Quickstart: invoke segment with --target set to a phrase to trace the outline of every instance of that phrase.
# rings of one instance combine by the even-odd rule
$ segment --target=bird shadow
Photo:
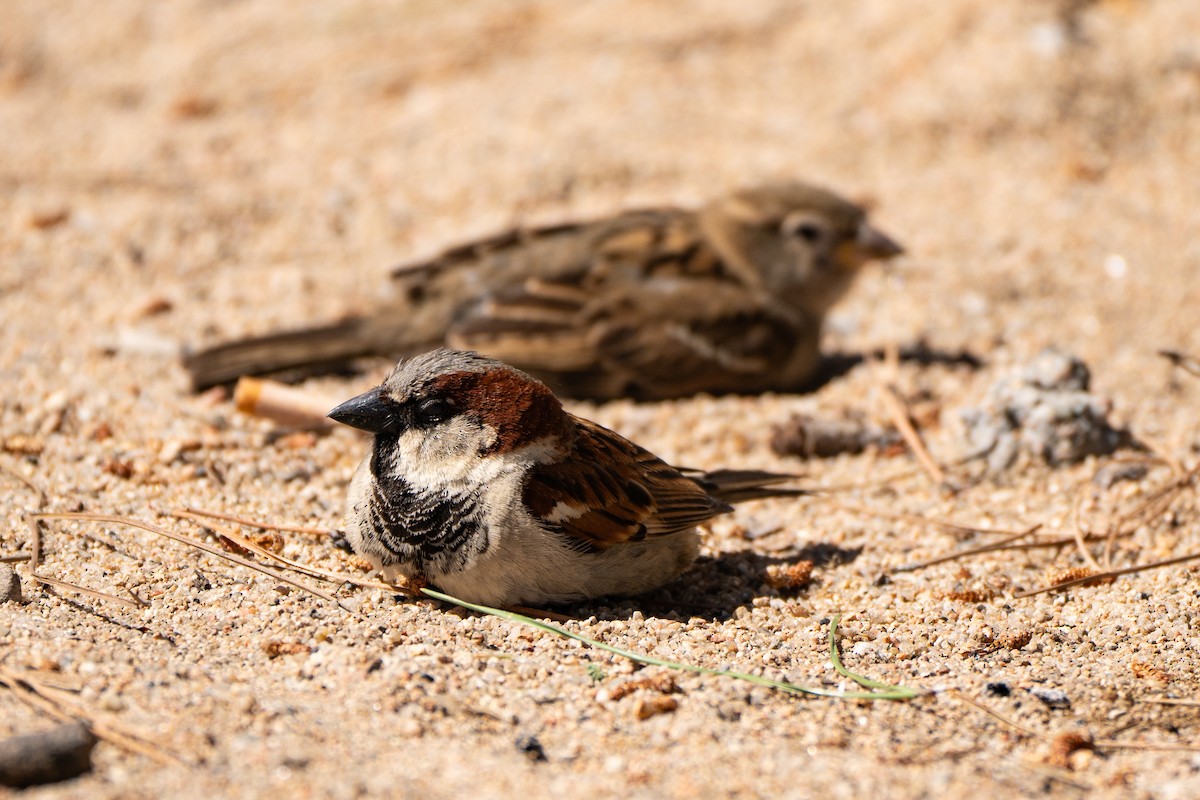
[[[774,565],[791,565],[801,561],[811,561],[817,570],[827,569],[851,563],[861,554],[863,548],[845,548],[818,542],[782,556],[775,556],[749,550],[725,552],[715,556],[703,556],[682,576],[660,589],[633,598],[610,598],[565,606],[558,609],[574,617],[594,617],[600,620],[625,620],[635,614],[682,621],[697,617],[718,623],[733,618],[740,609],[753,607],[756,599],[800,596],[806,593],[809,583],[790,589],[773,587],[766,582],[767,569]]]
[[[983,367],[987,362],[967,349],[945,350],[933,347],[922,339],[912,344],[898,349],[898,357],[901,362],[915,363],[924,366],[936,365],[959,366],[974,370]],[[884,360],[886,353],[882,348],[865,353],[831,353],[823,356],[815,374],[798,389],[801,393],[811,393],[846,374],[859,365],[872,361]]]

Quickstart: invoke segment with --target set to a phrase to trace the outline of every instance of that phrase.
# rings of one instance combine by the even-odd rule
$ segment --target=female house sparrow
[[[512,231],[447,250],[438,257],[397,267],[393,276],[399,290],[397,302],[335,324],[228,343],[192,354],[184,361],[198,389],[243,375],[305,366],[342,364],[356,356],[413,354],[443,344],[482,352],[534,373],[558,390],[575,397],[661,399],[707,391],[748,393],[795,390],[810,379],[819,361],[818,345],[824,314],[849,288],[857,272],[868,260],[893,258],[902,248],[869,224],[864,210],[828,191],[801,183],[782,183],[744,190],[716,199],[697,211],[672,208],[626,212],[600,221]]]
[[[657,588],[681,574],[698,557],[697,525],[732,509],[731,502],[804,492],[770,487],[792,477],[759,472],[684,473],[614,432],[568,413],[547,386],[515,368],[474,353],[440,349],[400,362],[382,385],[336,407],[329,417],[375,435],[373,447],[352,478],[347,499],[347,537],[356,552],[382,568],[386,576],[431,583],[465,600],[499,606],[560,603],[607,595],[631,595]]]

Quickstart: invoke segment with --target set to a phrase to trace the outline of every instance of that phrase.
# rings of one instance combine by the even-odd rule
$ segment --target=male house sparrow
[[[560,603],[607,595],[631,595],[657,588],[681,574],[698,557],[697,525],[730,510],[737,501],[804,493],[797,489],[771,488],[792,477],[762,472],[691,473],[671,466],[616,433],[568,413],[547,386],[515,368],[471,352],[438,349],[400,362],[382,385],[338,406],[328,414],[334,420],[375,434],[373,447],[352,478],[347,499],[346,535],[356,552],[382,568],[385,576],[431,583],[464,600],[500,606]]]
[[[598,221],[511,231],[449,249],[437,257],[396,267],[397,301],[334,324],[227,343],[191,354],[185,361],[197,389],[243,375],[318,365],[337,365],[361,355],[410,355],[443,344],[485,353],[533,373],[560,391],[575,397],[657,399],[684,396],[703,391],[749,393],[796,390],[811,378],[819,361],[819,337],[825,313],[847,291],[860,268],[871,259],[889,259],[903,250],[868,223],[865,210],[826,190],[800,183],[783,183],[742,190],[714,200],[698,210],[666,209],[631,211]]]

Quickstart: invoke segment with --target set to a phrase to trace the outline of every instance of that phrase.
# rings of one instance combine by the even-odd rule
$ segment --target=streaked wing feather
[[[606,429],[584,420],[578,420],[579,438],[570,460],[531,469],[523,494],[526,505],[547,527],[558,531],[584,545],[601,549],[648,536],[667,535],[689,529],[731,508],[727,504],[709,495],[696,481],[684,476],[650,453]]]

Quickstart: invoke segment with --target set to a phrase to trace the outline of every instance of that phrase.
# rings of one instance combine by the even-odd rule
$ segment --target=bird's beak
[[[856,248],[866,260],[874,259],[887,260],[904,253],[904,248],[885,234],[863,221],[859,227],[856,239]]]
[[[326,415],[337,422],[368,432],[377,434],[396,429],[401,423],[400,409],[397,404],[383,393],[382,387],[377,387],[340,404]]]

